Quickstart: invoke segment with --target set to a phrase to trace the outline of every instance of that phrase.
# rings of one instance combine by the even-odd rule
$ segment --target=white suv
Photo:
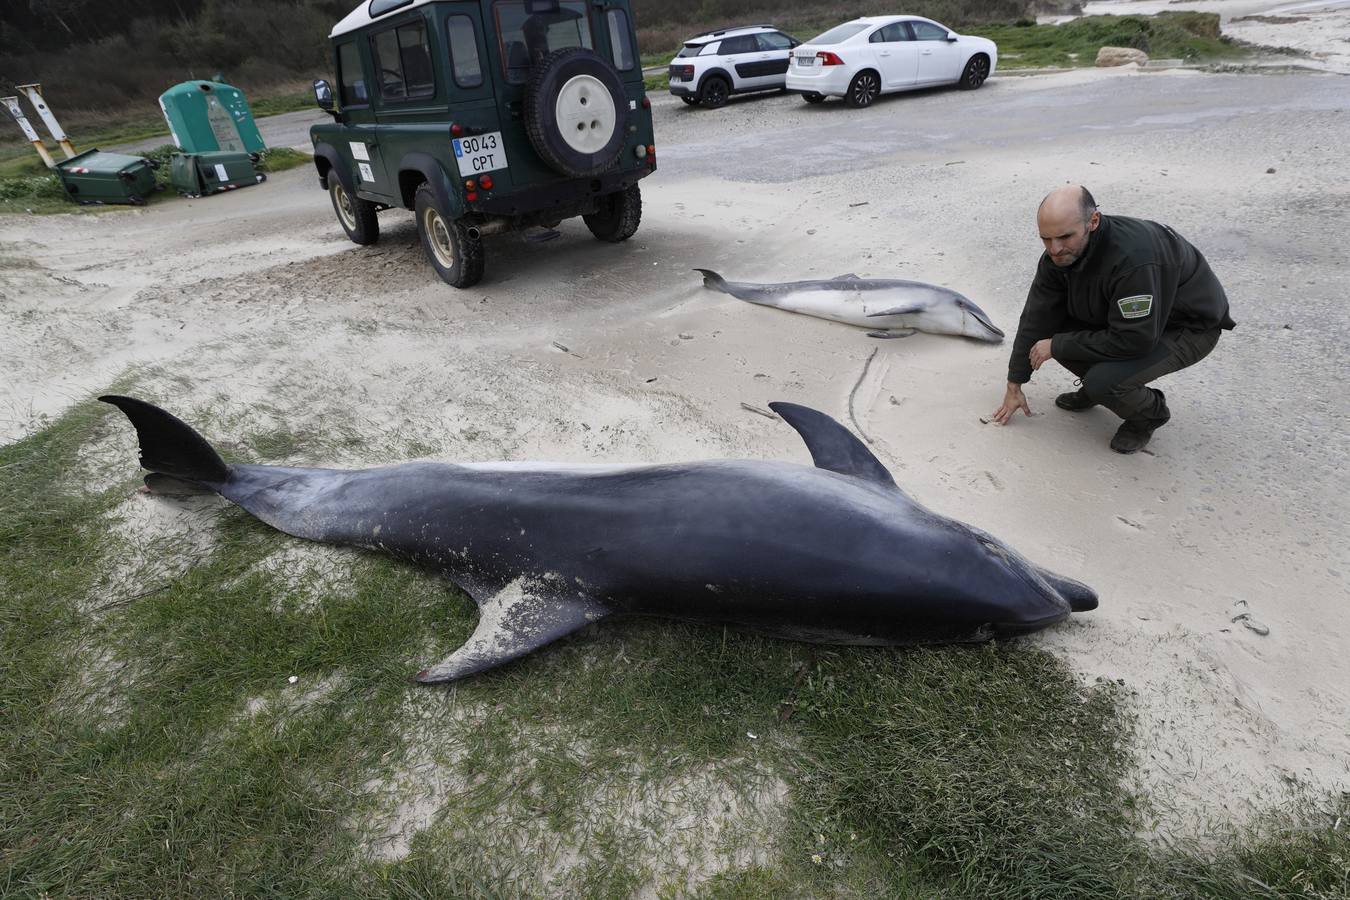
[[[687,40],[670,66],[670,92],[689,104],[714,108],[723,106],[731,94],[784,88],[792,48],[802,43],[770,25],[757,25],[718,30],[697,35]]]

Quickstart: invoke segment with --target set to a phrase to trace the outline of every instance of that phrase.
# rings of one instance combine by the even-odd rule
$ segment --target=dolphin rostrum
[[[694,269],[703,274],[705,287],[726,293],[749,302],[828,319],[870,329],[869,337],[906,337],[915,330],[931,333],[959,335],[998,344],[1005,336],[982,309],[967,297],[950,289],[921,282],[894,279],[862,278],[852,273],[825,280],[757,284],[727,281],[711,269]]]
[[[1098,605],[1091,588],[1035,566],[995,537],[930,511],[906,495],[862,442],[828,415],[791,403],[770,404],[804,439],[815,466],[760,460],[718,460],[656,465],[591,465],[499,462],[452,464],[424,461],[355,471],[225,463],[195,430],[156,406],[129,397],[103,396],[128,416],[137,432],[150,493],[215,492],[288,535],[381,550],[440,571],[475,599],[481,616],[470,639],[442,662],[417,674],[422,683],[450,682],[509,662],[600,619],[615,615],[647,615],[740,626],[791,639],[835,644],[876,645],[979,641],[1031,632]]]

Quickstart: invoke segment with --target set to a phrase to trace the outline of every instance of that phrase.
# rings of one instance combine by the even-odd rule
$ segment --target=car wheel
[[[353,196],[347,192],[336,175],[330,172],[328,177],[330,198],[340,224],[351,241],[361,245],[375,244],[379,237],[378,221],[375,204]]]
[[[595,237],[604,241],[617,243],[628,239],[635,233],[640,224],[642,207],[640,189],[637,183],[625,189],[600,197],[597,213],[582,216],[584,222]]]
[[[819,93],[813,92],[807,92],[802,95],[805,101],[810,104],[818,104],[824,102],[825,96]]]
[[[470,287],[481,279],[484,271],[484,255],[481,239],[472,238],[462,223],[449,218],[441,208],[429,184],[423,183],[417,188],[414,206],[418,232],[424,251],[437,274],[447,283],[456,288]]]
[[[974,90],[980,87],[989,76],[990,68],[990,62],[988,57],[982,54],[977,54],[970,59],[966,66],[959,82],[959,87],[964,90]]]
[[[864,70],[855,76],[849,86],[846,98],[850,106],[857,108],[864,108],[871,105],[880,95],[880,84],[878,75],[873,70]]]
[[[707,79],[704,84],[700,96],[701,104],[707,108],[718,108],[726,104],[730,94],[730,86],[726,80],[719,76],[714,76]]]
[[[533,69],[524,99],[524,120],[530,142],[543,161],[559,173],[573,177],[589,177],[600,174],[613,166],[623,149],[627,137],[629,106],[624,86],[615,68],[603,58],[586,48],[572,47],[556,51],[545,58]]]
[[[687,105],[692,106],[698,104],[698,99],[690,96],[680,95],[680,99]]]

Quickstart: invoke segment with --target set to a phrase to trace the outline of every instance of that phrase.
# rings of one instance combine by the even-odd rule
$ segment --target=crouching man
[[[1162,391],[1145,386],[1151,381],[1199,362],[1213,350],[1222,331],[1234,328],[1226,294],[1201,253],[1168,226],[1145,220],[1099,214],[1093,196],[1082,186],[1067,186],[1053,191],[1042,202],[1036,218],[1044,247],[1012,348],[1005,397],[992,419],[1005,426],[1019,409],[1029,416],[1031,411],[1022,387],[1045,362],[1054,359],[1081,379],[1081,389],[1057,396],[1056,406],[1076,413],[1101,404],[1123,420],[1109,446],[1118,453],[1133,453],[1146,446],[1155,430],[1168,422],[1170,414]]]

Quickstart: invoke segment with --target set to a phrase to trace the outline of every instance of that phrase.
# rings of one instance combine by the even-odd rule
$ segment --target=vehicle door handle
[[[921,55],[931,55],[933,51],[929,50],[926,50],[922,51]]]
[[[884,57],[889,57],[890,55],[891,54],[887,51],[882,51],[877,55]]]

